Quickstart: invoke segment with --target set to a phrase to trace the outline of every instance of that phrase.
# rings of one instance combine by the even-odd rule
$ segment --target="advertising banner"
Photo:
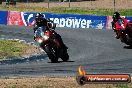
[[[106,29],[112,29],[112,24],[111,23],[113,19],[112,20],[112,16],[107,16],[107,18]]]
[[[22,19],[21,12],[14,11],[10,11],[8,12],[7,25],[20,25],[24,26],[23,20]]]
[[[21,12],[21,15],[23,19],[22,20],[25,26],[33,26],[35,23],[35,17],[36,13],[34,12]]]
[[[2,24],[6,25],[7,23],[7,21],[8,11],[0,11],[0,24]]]
[[[13,11],[9,11],[8,14],[8,18],[7,25],[15,25],[28,26],[33,26],[35,22],[34,20],[35,18],[36,13],[28,12],[21,12]]]
[[[49,13],[45,13],[46,18],[51,18],[49,19],[54,21],[53,22],[57,24],[57,27],[62,27],[77,28],[86,28],[101,29],[105,29],[106,27],[107,16],[103,16],[89,15],[84,15],[70,14],[57,14]]]
[[[126,16],[125,18],[130,22],[132,22],[132,16]]]
[[[91,15],[87,15],[71,14],[61,14],[47,13],[43,13],[43,14],[45,18],[49,18],[51,20],[58,25],[57,26],[57,27],[61,27],[76,28],[84,28],[101,29],[110,29],[112,28],[111,24],[112,20],[112,16],[101,16]],[[8,11],[0,11],[0,24],[15,25],[29,26],[33,26],[35,23],[35,15],[38,13],[34,12],[24,12],[10,11],[6,12]],[[132,23],[132,17],[130,16],[122,16],[124,17],[129,21],[131,21]]]
[[[86,28],[101,29],[106,29],[107,17],[108,16],[102,16],[90,15],[86,15],[70,14],[61,14],[47,13],[43,13],[43,14],[45,18],[49,18],[51,20],[58,25],[57,26],[57,27],[61,27],[76,28]],[[9,10],[8,17],[8,25],[17,25],[32,26],[35,24],[35,17],[36,13],[34,12],[20,12],[12,11],[10,12]]]

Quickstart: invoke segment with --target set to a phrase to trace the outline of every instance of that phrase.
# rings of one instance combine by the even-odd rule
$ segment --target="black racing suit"
[[[115,33],[116,31],[115,29],[116,27],[115,23],[119,20],[116,19],[113,19],[112,23],[111,21],[112,27],[112,28],[114,31]]]
[[[116,22],[119,20],[117,19],[113,19],[112,23],[111,21],[112,27],[112,28],[116,34],[115,38],[116,37],[118,40],[119,38],[119,36],[116,30]]]
[[[52,28],[49,28],[48,23],[50,21],[44,18],[43,21],[42,19],[40,23],[36,23],[34,26],[33,31],[34,29],[34,34],[35,32],[38,28],[39,27],[46,26],[47,28],[45,29],[52,31],[54,35],[55,38],[59,41],[61,46],[67,48],[68,48],[63,42],[61,36],[54,31],[55,30],[49,30]],[[34,39],[35,41],[35,36]]]

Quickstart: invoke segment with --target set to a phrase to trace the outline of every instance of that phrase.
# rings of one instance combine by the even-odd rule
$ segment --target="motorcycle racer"
[[[115,36],[118,40],[120,37],[118,34],[119,29],[120,29],[118,25],[119,25],[118,21],[123,21],[121,22],[125,25],[121,27],[126,27],[122,29],[126,30],[129,34],[132,30],[131,29],[131,25],[130,24],[124,17],[120,17],[120,13],[118,12],[114,12],[112,19],[113,19],[112,24],[112,28],[114,31],[115,33],[116,31],[116,36]]]
[[[34,34],[35,32],[38,28],[39,27],[43,26],[48,27],[48,22],[46,18],[44,18],[43,14],[39,13],[37,13],[35,17],[36,24],[35,22],[33,30],[34,30]]]
[[[51,30],[56,27],[52,27],[52,24],[54,25],[54,23],[48,19],[44,18],[44,15],[42,13],[38,13],[36,14],[35,19],[36,22],[33,29],[34,30],[34,34],[36,30],[40,27],[46,27],[44,29],[52,31],[53,34],[53,33],[55,38],[58,40],[63,48],[64,47],[67,48],[67,46],[63,43],[61,36],[55,32],[54,30]],[[35,37],[34,37],[34,40],[35,40]],[[43,30],[45,32],[45,30]],[[53,23],[51,24],[51,23]]]

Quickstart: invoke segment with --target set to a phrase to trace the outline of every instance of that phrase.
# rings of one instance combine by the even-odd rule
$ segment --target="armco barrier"
[[[91,15],[87,15],[71,14],[61,14],[47,13],[43,13],[43,14],[45,17],[51,19],[49,20],[53,20],[53,22],[57,24],[57,27],[62,27],[75,28],[79,29],[80,28],[85,28],[102,29],[111,29],[111,25],[112,17],[110,16],[101,16]],[[0,11],[0,24],[11,25],[16,25],[29,26],[33,26],[35,22],[35,18],[36,12],[26,12],[10,11]],[[132,17],[128,16],[126,16],[126,19],[130,21],[132,21]]]
[[[7,23],[7,21],[8,11],[0,11],[0,24],[2,24],[6,25]]]

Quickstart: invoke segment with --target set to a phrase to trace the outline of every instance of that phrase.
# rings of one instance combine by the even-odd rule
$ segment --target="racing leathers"
[[[58,34],[53,30],[52,29],[52,27],[48,27],[52,24],[48,23],[51,21],[44,18],[43,21],[42,19],[40,23],[35,23],[34,28],[33,29],[35,34],[35,31],[40,27],[47,27],[44,29],[52,31],[52,34],[53,33],[55,38],[59,41],[61,46],[67,48],[67,47],[63,42],[61,36]],[[34,39],[35,41],[35,36]]]

